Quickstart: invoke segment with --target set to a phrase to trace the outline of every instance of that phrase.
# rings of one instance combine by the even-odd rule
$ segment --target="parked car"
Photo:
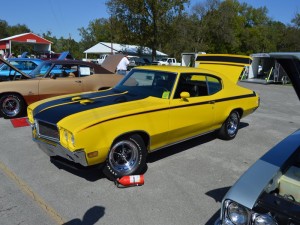
[[[215,223],[215,225],[261,225],[265,224],[272,225],[300,225],[300,130],[298,130],[276,145],[251,166],[238,180],[230,189],[223,199],[222,202],[220,217]],[[282,66],[292,82],[298,96],[300,99],[300,53],[270,53],[269,56],[277,61]]]
[[[176,58],[163,58],[159,60],[152,63],[154,65],[164,65],[175,66],[179,66],[182,64],[179,62],[177,62]]]
[[[36,58],[8,58],[7,61],[14,66],[26,74],[28,74],[33,70],[40,64],[44,61],[41,60]],[[1,64],[0,65],[0,81],[3,81],[10,80],[11,77],[15,77],[15,75],[20,76],[21,76],[21,74],[17,72],[9,66],[3,63]]]
[[[66,52],[58,53],[53,53],[55,52],[49,53],[45,53],[41,55],[41,59],[44,60],[75,60],[75,59],[69,51],[64,51]]]
[[[209,132],[213,132],[217,130],[220,138],[228,140],[233,139],[238,131],[240,119],[254,112],[259,107],[259,96],[253,91],[239,86],[224,75],[217,72],[195,68],[162,66],[145,66],[134,68],[126,75],[122,81],[113,88],[105,91],[81,93],[36,102],[28,107],[28,117],[32,127],[33,140],[50,156],[59,156],[84,166],[88,166],[100,164],[104,165],[103,169],[105,174],[112,179],[126,175],[139,174],[145,167],[147,154],[162,148]],[[236,74],[236,81],[240,75]]]
[[[25,114],[27,105],[39,100],[54,96],[85,91],[95,91],[111,87],[121,80],[122,76],[117,75],[97,64],[87,62],[74,60],[54,60],[44,61],[27,75],[1,58],[0,61],[17,72],[9,78],[13,81],[0,82],[0,116],[7,118],[19,117]]]
[[[128,71],[129,70],[137,66],[142,66],[147,65],[147,62],[142,58],[135,56],[133,57],[128,57],[129,59],[129,65],[127,67]]]

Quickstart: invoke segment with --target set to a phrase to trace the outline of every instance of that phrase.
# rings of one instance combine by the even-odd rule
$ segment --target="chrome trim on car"
[[[212,133],[218,130],[219,129],[214,129],[216,130],[209,131],[199,134],[196,135],[188,138],[177,141],[167,145],[165,145],[161,147],[150,150],[147,150],[151,153],[162,149],[165,148],[178,144],[179,144],[186,141],[196,138],[207,135],[208,134]]]
[[[42,139],[41,139],[37,137],[33,137],[33,141],[35,141],[43,152],[44,152],[49,156],[59,156],[73,162],[81,164],[83,166],[88,166],[88,161],[87,163],[86,155],[83,149],[82,149],[72,152],[60,145],[60,144]]]

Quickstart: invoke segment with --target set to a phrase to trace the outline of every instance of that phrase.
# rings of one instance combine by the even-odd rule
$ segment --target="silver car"
[[[286,138],[270,150],[249,168],[230,189],[222,200],[221,213],[215,225],[300,225],[300,129]],[[286,72],[291,80],[298,96],[300,99],[300,53],[269,53],[270,57],[275,59],[279,62]]]

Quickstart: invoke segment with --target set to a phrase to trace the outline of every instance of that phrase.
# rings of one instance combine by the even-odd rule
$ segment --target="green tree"
[[[298,12],[293,19],[290,21],[296,26],[294,27],[300,28],[300,15]]]
[[[152,50],[152,59],[156,59],[156,51],[166,38],[172,34],[167,31],[174,18],[180,14],[184,9],[184,4],[189,2],[189,0],[166,0],[162,1],[154,0],[109,0],[106,4],[111,15],[114,20],[113,27],[114,35],[114,39],[119,42],[134,44],[150,47]]]
[[[80,43],[83,47],[85,49],[89,48],[99,42],[107,41],[111,41],[111,35],[112,37],[111,28],[111,21],[110,19],[100,18],[89,22],[88,28],[86,28],[82,27],[78,29],[81,37],[81,39]]]
[[[48,32],[42,34],[42,37],[52,42],[52,51],[57,52],[59,53],[64,51],[68,51],[77,59],[81,59],[82,57],[82,53],[84,50],[82,46],[77,42],[73,39],[72,40],[71,36],[67,39],[66,39],[62,37],[58,38],[55,35],[54,37],[50,31],[46,31]]]
[[[8,23],[4,20],[0,20],[0,39],[2,39],[8,37],[9,35],[8,27],[9,27]]]

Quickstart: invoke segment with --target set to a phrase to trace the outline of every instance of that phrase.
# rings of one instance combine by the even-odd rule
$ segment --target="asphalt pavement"
[[[235,139],[230,141],[224,141],[216,138],[213,134],[207,135],[166,148],[149,155],[145,177],[145,182],[143,186],[127,188],[117,188],[114,183],[106,179],[101,172],[95,168],[79,171],[51,161],[48,156],[43,153],[31,139],[31,130],[28,126],[17,128],[13,127],[11,121],[0,118],[0,225],[30,225],[34,224],[45,225],[61,224],[70,225],[119,224],[144,225],[212,225],[218,216],[222,198],[228,190],[247,168],[279,141],[300,127],[300,104],[292,87],[279,85],[267,85],[247,83],[240,83],[240,85],[250,88],[261,95],[261,106],[255,113],[241,120],[240,129]]]

